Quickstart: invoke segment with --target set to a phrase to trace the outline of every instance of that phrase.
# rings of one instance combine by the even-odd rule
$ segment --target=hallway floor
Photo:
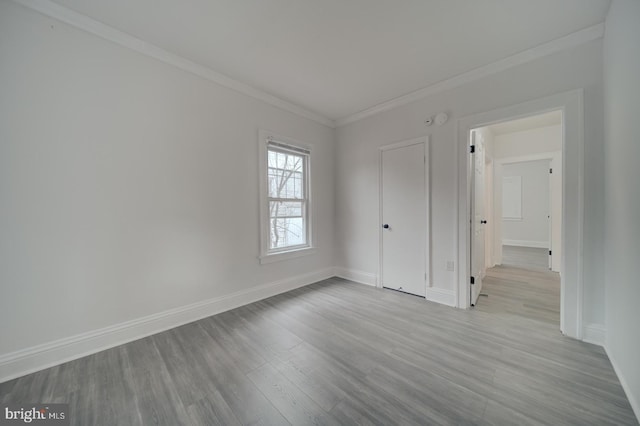
[[[548,249],[544,248],[523,247],[503,245],[502,248],[502,264],[506,266],[511,266],[534,270],[549,270],[549,260]]]

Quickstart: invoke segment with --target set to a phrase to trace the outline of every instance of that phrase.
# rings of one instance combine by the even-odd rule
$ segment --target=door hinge
[[[551,173],[552,175],[553,170],[551,167],[549,170],[550,175]]]
[[[552,254],[552,252],[550,249],[549,251],[549,256],[553,255]]]
[[[470,282],[471,284],[475,284],[475,277],[471,276],[470,278]]]
[[[475,145],[471,145],[470,148],[470,153],[475,153]]]

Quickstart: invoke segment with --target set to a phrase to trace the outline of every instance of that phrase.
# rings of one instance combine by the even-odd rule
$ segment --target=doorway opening
[[[578,89],[462,117],[457,120],[458,200],[457,256],[460,267],[458,271],[457,306],[464,309],[470,308],[471,292],[470,282],[474,276],[471,265],[473,216],[471,199],[472,189],[472,157],[469,152],[474,129],[558,110],[562,112],[562,148],[561,152],[562,182],[562,202],[560,262],[560,331],[566,336],[581,340],[584,334],[583,325],[583,306],[584,174],[584,114],[583,89]]]
[[[470,265],[471,275],[469,297],[470,306],[484,305],[481,309],[492,311],[499,310],[529,316],[560,325],[560,306],[562,242],[562,169],[563,117],[561,109],[471,129],[470,140]]]

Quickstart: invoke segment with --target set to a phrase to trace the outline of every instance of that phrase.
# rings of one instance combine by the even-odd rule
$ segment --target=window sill
[[[318,251],[315,247],[306,247],[297,249],[259,256],[260,264],[265,264],[287,260],[310,255],[314,254]]]

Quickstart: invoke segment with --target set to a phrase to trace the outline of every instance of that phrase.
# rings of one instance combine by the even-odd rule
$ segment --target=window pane
[[[304,202],[290,202],[271,201],[269,204],[270,210],[270,249],[282,248],[290,246],[301,245],[306,243],[306,235],[303,218],[304,210]]]
[[[270,218],[285,217],[302,217],[303,213],[302,202],[284,202],[272,201],[269,203],[270,211]]]
[[[270,218],[270,248],[274,249],[305,244],[306,242],[306,234],[304,230],[304,221],[302,217],[297,218]]]
[[[302,199],[304,196],[304,169],[305,157],[298,155],[269,150],[268,153],[268,196],[272,198],[279,198]]]

